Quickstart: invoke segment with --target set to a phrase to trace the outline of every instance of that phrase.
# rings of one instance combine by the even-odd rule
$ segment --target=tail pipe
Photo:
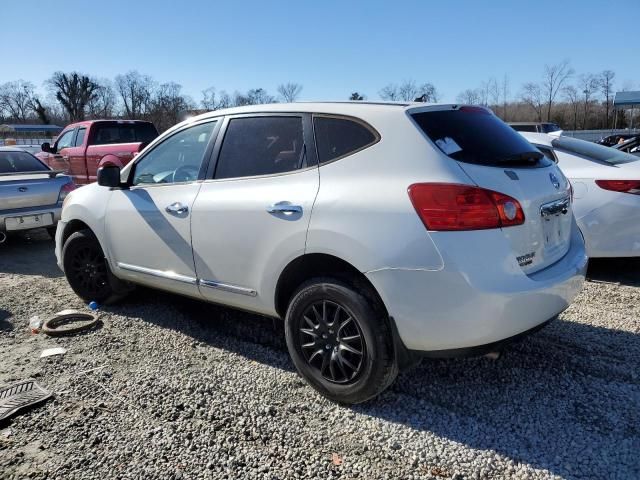
[[[7,237],[6,233],[2,232],[0,232],[0,244],[4,243],[6,241]]]

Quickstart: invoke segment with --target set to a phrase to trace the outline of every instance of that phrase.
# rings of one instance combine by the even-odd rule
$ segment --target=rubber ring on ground
[[[86,313],[68,313],[70,314],[56,315],[46,320],[43,324],[41,330],[44,333],[50,336],[61,336],[76,333],[90,329],[96,326],[99,320],[98,315]],[[63,326],[66,326],[62,328],[57,328]]]

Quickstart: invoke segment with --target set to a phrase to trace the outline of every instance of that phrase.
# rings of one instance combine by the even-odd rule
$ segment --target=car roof
[[[0,146],[0,152],[4,151],[13,152],[24,152],[24,150],[18,146]]]
[[[546,133],[530,132],[525,132],[519,131],[518,133],[524,137],[528,141],[531,143],[534,143],[546,146],[552,147],[552,140],[558,136],[551,135]]]

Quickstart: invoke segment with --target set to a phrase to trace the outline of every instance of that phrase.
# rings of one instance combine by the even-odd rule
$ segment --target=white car
[[[572,183],[574,196],[574,213],[585,240],[588,256],[593,258],[606,257],[640,257],[640,158],[617,150],[613,148],[574,138],[549,134],[521,132],[522,136],[535,146],[549,158],[555,161]]]
[[[97,183],[76,190],[66,200],[56,238],[56,256],[73,290],[86,301],[104,302],[127,291],[129,284],[140,284],[284,319],[287,344],[297,371],[315,388],[330,399],[347,403],[363,402],[387,388],[401,368],[421,354],[444,357],[492,351],[503,343],[536,330],[567,308],[582,287],[587,262],[583,240],[572,214],[569,183],[557,167],[487,109],[452,105],[348,103],[268,104],[221,110],[194,117],[166,131],[121,171],[115,166],[100,169]]]

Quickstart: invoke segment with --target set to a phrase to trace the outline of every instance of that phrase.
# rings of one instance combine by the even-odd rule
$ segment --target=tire
[[[104,304],[112,303],[127,294],[131,289],[126,283],[116,278],[112,273],[97,238],[90,230],[82,230],[71,234],[64,244],[62,252],[62,259],[65,275],[69,284],[75,293],[86,302],[94,301]]]
[[[390,385],[398,374],[398,368],[394,353],[391,331],[383,309],[347,283],[333,278],[314,278],[300,286],[290,300],[285,319],[285,330],[287,347],[298,372],[309,384],[324,396],[334,401],[345,404],[361,403],[378,395]]]

